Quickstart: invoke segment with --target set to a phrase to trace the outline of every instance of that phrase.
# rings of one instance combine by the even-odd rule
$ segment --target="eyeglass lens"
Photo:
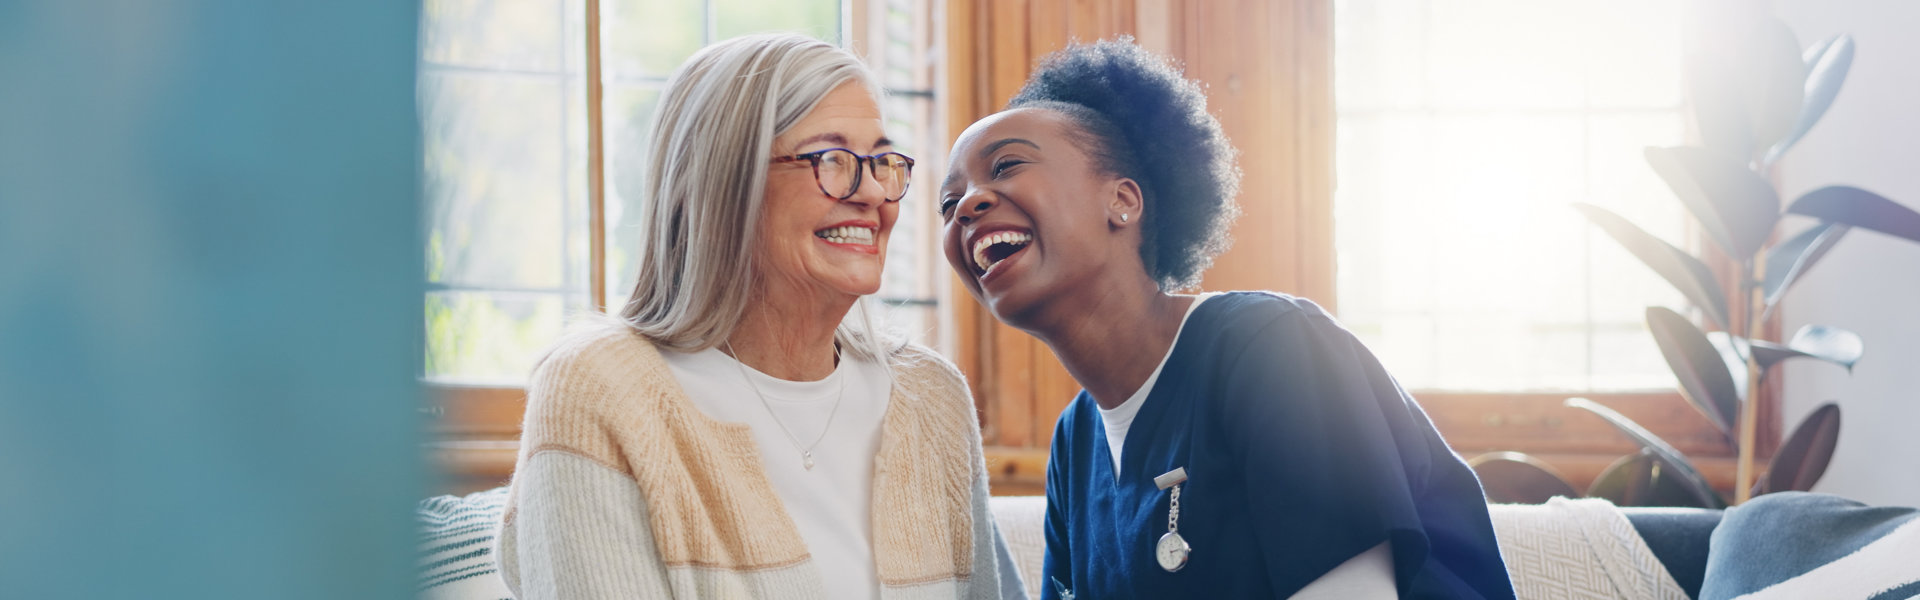
[[[820,157],[817,172],[820,184],[824,192],[839,198],[851,197],[862,180],[858,168],[863,161],[851,151],[841,150],[830,150]],[[880,185],[887,200],[894,201],[903,197],[910,177],[910,169],[906,158],[896,153],[887,153],[873,157],[870,172],[875,183]]]

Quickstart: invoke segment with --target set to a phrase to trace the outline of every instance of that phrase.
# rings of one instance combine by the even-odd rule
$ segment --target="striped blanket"
[[[501,487],[464,496],[439,496],[423,500],[416,506],[416,517],[420,527],[418,581],[420,597],[424,600],[508,599],[512,598],[498,572],[494,544],[508,488]]]

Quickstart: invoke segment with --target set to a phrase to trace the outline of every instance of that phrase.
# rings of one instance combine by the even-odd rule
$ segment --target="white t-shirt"
[[[891,378],[881,364],[844,355],[833,373],[819,381],[782,381],[746,366],[745,374],[766,398],[765,407],[741,373],[744,365],[715,348],[695,353],[662,352],[668,367],[697,408],[718,421],[747,424],[756,442],[767,477],[805,542],[830,598],[876,599],[880,590],[872,552],[871,491],[873,464],[891,391]],[[812,451],[814,468],[805,468],[799,446],[810,444],[817,438],[821,441]],[[836,397],[840,398],[837,413],[833,412]],[[783,423],[793,439],[780,428]]]
[[[1184,330],[1186,322],[1202,303],[1219,292],[1203,293],[1196,297],[1184,315],[1174,338],[1159,363],[1150,375],[1134,393],[1124,402],[1112,409],[1099,408],[1099,413],[1104,424],[1116,479],[1118,478],[1123,444],[1132,423],[1177,344],[1180,332]]]

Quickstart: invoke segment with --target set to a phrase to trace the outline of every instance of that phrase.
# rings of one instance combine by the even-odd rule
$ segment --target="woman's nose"
[[[885,192],[880,185],[870,180],[862,182],[852,195],[842,199],[840,201],[857,205],[863,208],[880,205],[885,202]]]
[[[997,205],[997,198],[990,193],[976,192],[961,199],[959,204],[957,220],[962,224],[968,224],[980,217]]]
[[[867,170],[867,164],[858,165],[861,171],[861,177],[857,187],[851,195],[840,201],[856,204],[863,208],[880,205],[887,200],[885,188],[871,172]]]

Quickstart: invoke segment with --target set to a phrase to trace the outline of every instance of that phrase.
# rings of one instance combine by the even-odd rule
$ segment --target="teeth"
[[[834,243],[873,245],[875,236],[875,230],[869,228],[852,226],[842,226],[815,231],[816,236]]]
[[[1023,246],[1032,241],[1032,235],[1027,233],[1008,231],[1002,231],[983,236],[975,242],[972,254],[976,264],[982,271],[988,270],[996,262],[989,259],[986,253],[987,249],[996,244],[1002,243],[1017,244]]]

